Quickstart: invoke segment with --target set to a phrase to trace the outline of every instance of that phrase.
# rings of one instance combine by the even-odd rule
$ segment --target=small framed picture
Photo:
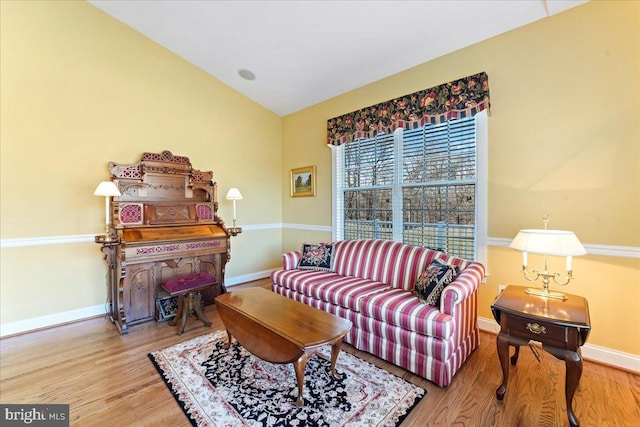
[[[316,196],[316,171],[315,166],[309,166],[300,168],[292,169],[290,173],[290,196],[295,197]]]

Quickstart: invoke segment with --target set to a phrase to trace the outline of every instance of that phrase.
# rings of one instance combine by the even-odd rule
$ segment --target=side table
[[[573,397],[582,373],[582,357],[580,348],[587,340],[590,330],[590,321],[587,301],[583,297],[567,294],[568,299],[563,301],[525,294],[525,287],[517,286],[508,286],[495,300],[491,308],[494,317],[501,327],[497,340],[497,350],[503,372],[503,381],[496,391],[497,399],[503,400],[505,394],[509,371],[509,346],[515,346],[515,353],[511,359],[511,364],[516,365],[519,354],[519,347],[533,341],[540,342],[545,350],[557,358],[565,361],[566,370],[565,393],[568,419],[572,427],[576,427],[580,425],[573,411],[572,404]]]

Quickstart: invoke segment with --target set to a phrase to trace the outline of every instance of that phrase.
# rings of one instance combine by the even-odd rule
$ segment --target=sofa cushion
[[[344,277],[331,272],[300,270],[279,270],[272,273],[271,277],[273,282],[285,288],[315,299],[326,302],[358,312],[361,310],[361,300],[368,295],[390,289],[387,285],[371,280],[354,277]]]
[[[360,277],[384,283],[392,287],[408,290],[413,289],[416,277],[433,258],[442,254],[423,247],[410,245],[390,240],[371,239],[369,240],[347,240],[334,242],[335,252],[334,271],[344,276]]]
[[[302,247],[302,252],[300,260],[297,267],[298,269],[309,270],[329,271],[333,271],[333,245],[329,244],[308,244],[304,243]]]
[[[303,289],[303,293],[316,299],[355,311],[360,312],[362,308],[362,300],[367,296],[385,291],[391,287],[380,282],[354,277],[346,277],[338,276],[338,277],[320,282],[312,283],[305,289]]]
[[[296,269],[294,270],[276,270],[271,273],[271,279],[273,283],[278,284],[283,287],[305,295],[310,295],[309,288],[323,281],[343,277],[331,272],[311,270],[302,270]]]
[[[455,279],[459,272],[458,267],[454,267],[438,260],[433,260],[418,277],[413,292],[416,297],[425,303],[434,306],[439,306],[441,294],[445,287]]]
[[[367,296],[362,302],[361,314],[399,327],[425,335],[449,340],[454,331],[454,324],[452,316],[443,313],[436,307],[422,303],[412,292],[399,289],[389,289],[384,292]]]

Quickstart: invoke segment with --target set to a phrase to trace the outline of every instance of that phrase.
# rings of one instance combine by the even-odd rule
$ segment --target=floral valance
[[[365,108],[328,120],[328,145],[340,145],[356,139],[372,137],[379,133],[389,133],[398,128],[413,129],[429,124],[441,123],[451,119],[462,118],[472,116],[485,109],[489,110],[490,104],[488,78],[487,73],[483,72],[478,74],[466,77],[431,88],[423,90]]]

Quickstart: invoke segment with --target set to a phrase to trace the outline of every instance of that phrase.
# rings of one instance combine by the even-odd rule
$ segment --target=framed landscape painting
[[[316,171],[315,166],[309,166],[300,168],[292,169],[290,173],[290,196],[295,197],[316,196]]]

